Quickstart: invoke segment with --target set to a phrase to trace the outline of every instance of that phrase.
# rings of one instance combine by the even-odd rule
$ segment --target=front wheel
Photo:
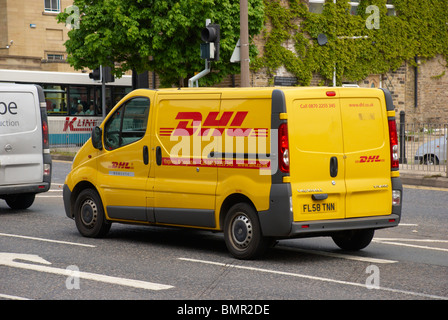
[[[74,216],[76,225],[79,231],[83,236],[97,238],[105,236],[110,229],[111,225],[105,218],[104,212],[101,200],[97,192],[92,189],[87,189],[80,192],[76,199],[74,209]]]
[[[352,230],[339,233],[332,236],[333,241],[343,250],[355,251],[360,250],[368,246],[373,238],[374,234],[374,229],[365,229],[361,230]]]
[[[231,207],[225,218],[224,227],[224,236],[226,245],[230,253],[237,259],[252,259],[257,257],[264,253],[271,243],[270,239],[262,236],[261,229],[257,214],[254,208],[248,204],[244,203],[238,203]]]

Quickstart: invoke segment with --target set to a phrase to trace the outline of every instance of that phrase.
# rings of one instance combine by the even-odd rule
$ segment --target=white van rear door
[[[42,143],[42,130],[40,118],[39,100],[37,90],[34,86],[6,86],[0,88],[0,185],[9,185],[41,182],[43,178],[42,174],[43,170]]]

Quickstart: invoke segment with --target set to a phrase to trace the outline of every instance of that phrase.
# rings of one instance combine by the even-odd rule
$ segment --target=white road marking
[[[0,294],[0,298],[2,298],[12,300],[30,300],[30,299],[22,297],[10,295],[2,294]]]
[[[446,248],[431,247],[427,246],[417,245],[406,243],[392,241],[388,241],[379,239],[373,239],[372,242],[374,242],[382,244],[388,244],[392,245],[409,247],[422,249],[439,251],[446,252],[448,252],[448,249]],[[410,241],[409,239],[407,240],[406,239],[403,241]],[[395,239],[398,240],[400,239]]]
[[[71,245],[88,247],[95,248],[96,246],[94,245],[86,244],[71,242],[64,241],[58,240],[54,240],[50,239],[40,238],[28,236],[18,235],[12,234],[0,233],[0,236],[12,237],[25,239],[32,240],[48,242],[55,243]]]
[[[51,195],[36,195],[36,198],[62,198],[62,195],[53,195],[55,196]]]
[[[413,242],[417,242],[442,243],[448,243],[448,240],[430,239],[420,239],[402,238],[376,238],[376,237],[372,240],[387,241],[402,241]]]
[[[286,247],[281,246],[277,246],[276,249],[280,249],[285,250],[301,252],[312,254],[332,257],[337,258],[366,262],[380,264],[395,263],[399,261],[383,259],[366,257],[344,254],[332,252],[315,250],[310,250],[298,248]]]
[[[5,253],[0,253],[0,265],[29,270],[67,276],[73,276],[70,270],[46,266],[52,264],[39,256],[31,254]],[[76,276],[83,279],[96,281],[124,286],[132,287],[149,290],[164,290],[173,288],[173,286],[138,280],[116,277],[79,271],[80,272],[76,272]],[[14,260],[23,260],[41,264],[46,264],[44,265],[39,265],[20,262]]]
[[[230,268],[240,269],[261,272],[274,274],[287,276],[296,277],[325,282],[334,283],[353,286],[365,288],[369,290],[379,290],[409,295],[433,299],[437,299],[448,300],[448,297],[427,294],[384,287],[374,288],[368,289],[366,284],[352,282],[321,277],[288,272],[245,266],[236,265],[210,261],[187,258],[179,258],[177,259],[190,262],[199,263],[213,265]]]

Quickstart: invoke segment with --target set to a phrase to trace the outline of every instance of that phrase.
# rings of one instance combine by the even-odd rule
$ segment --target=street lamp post
[[[249,68],[249,47],[248,24],[248,0],[240,0],[240,37],[241,41],[240,46],[240,52],[241,82],[241,87],[250,87]]]

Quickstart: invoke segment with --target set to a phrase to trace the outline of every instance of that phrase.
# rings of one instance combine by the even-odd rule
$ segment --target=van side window
[[[145,135],[147,124],[150,105],[150,102],[148,98],[138,97],[125,102],[122,106],[118,108],[107,122],[105,126],[104,135],[104,142],[106,150],[113,150],[132,143],[141,139]]]

